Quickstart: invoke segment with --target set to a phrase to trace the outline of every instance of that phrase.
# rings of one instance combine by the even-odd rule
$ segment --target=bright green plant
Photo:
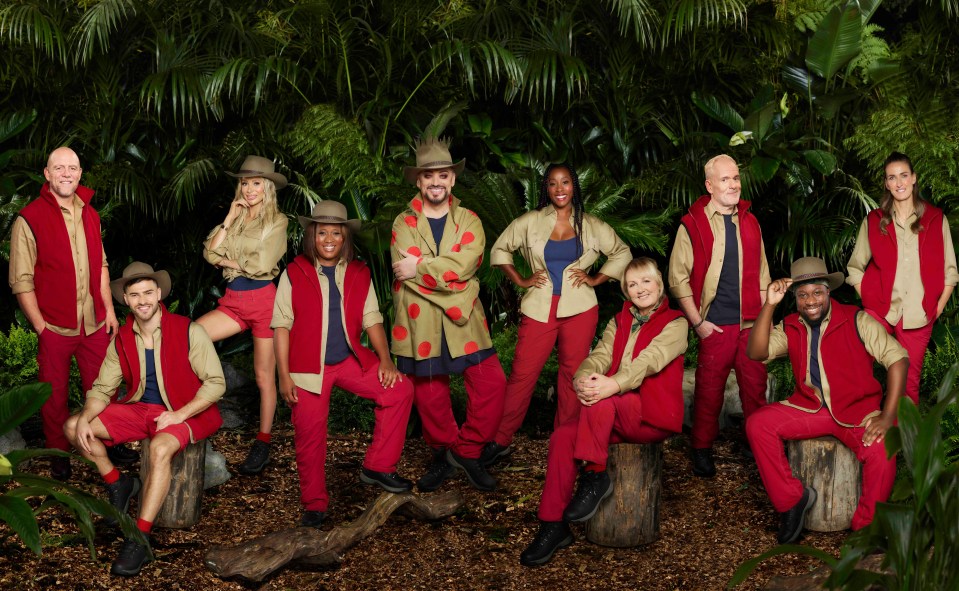
[[[106,501],[98,498],[85,491],[55,480],[21,471],[20,466],[30,459],[45,456],[71,457],[67,452],[49,449],[13,450],[5,456],[0,453],[0,485],[5,490],[0,497],[0,521],[5,522],[19,537],[25,546],[37,554],[41,554],[41,537],[37,516],[49,509],[57,506],[73,518],[87,542],[92,558],[95,558],[93,514],[117,518],[125,536],[132,537],[142,543],[147,542],[132,520],[126,513],[120,513]],[[8,390],[0,396],[0,435],[8,433],[37,411],[51,394],[49,383],[34,383]]]
[[[780,554],[799,553],[819,558],[832,572],[824,584],[829,588],[850,591],[872,589],[915,591],[959,589],[959,464],[946,461],[949,445],[942,433],[943,416],[956,405],[957,393],[954,383],[959,367],[958,362],[949,369],[938,390],[937,402],[925,416],[921,416],[916,406],[907,397],[900,401],[898,423],[886,434],[885,443],[887,454],[901,453],[908,475],[898,479],[889,503],[877,503],[876,514],[871,525],[847,537],[839,558],[812,547],[796,545],[778,546],[742,564],[729,582],[729,589],[744,581],[761,561]],[[858,568],[860,560],[877,550],[883,552],[882,573]]]

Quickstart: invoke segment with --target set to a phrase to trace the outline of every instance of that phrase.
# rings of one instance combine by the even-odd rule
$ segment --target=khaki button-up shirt
[[[218,265],[223,259],[235,261],[241,269],[222,268],[224,278],[229,282],[241,276],[254,280],[271,280],[279,275],[279,262],[286,252],[288,219],[285,215],[280,214],[269,224],[261,217],[256,218],[246,225],[236,234],[228,232],[222,242],[214,249],[208,248],[220,229],[219,225],[210,233],[204,243],[203,257],[211,264]]]
[[[889,335],[882,325],[867,313],[861,311],[856,314],[856,324],[859,335],[868,353],[887,369],[900,360],[908,357],[907,353],[894,338]],[[818,392],[832,413],[831,391],[821,352],[822,336],[826,334],[832,312],[832,306],[821,323],[817,354],[822,390]],[[782,321],[771,330],[768,347],[768,361],[788,355],[788,342]],[[812,338],[807,338],[807,368],[804,383],[814,389],[811,379],[810,366]],[[811,335],[811,327],[800,315],[799,320],[806,328],[807,334]],[[864,417],[862,425],[870,417],[878,415],[882,411],[878,409]],[[784,401],[783,404],[808,412],[817,412],[801,408]],[[851,427],[855,426],[837,422],[841,425]]]
[[[574,288],[569,271],[573,269],[588,270],[602,254],[608,258],[598,272],[618,281],[632,258],[630,250],[609,225],[590,214],[585,214],[583,218],[582,255],[563,271],[563,283],[556,314],[560,318],[572,316],[587,311],[598,304],[594,289],[584,284]],[[527,212],[512,222],[494,243],[490,256],[491,265],[513,265],[513,252],[519,251],[534,272],[541,270],[547,271],[544,251],[557,220],[557,212],[551,204],[542,209]],[[548,322],[553,290],[551,276],[546,272],[547,285],[543,287],[533,287],[526,290],[521,301],[521,313],[539,322]],[[575,220],[571,217],[570,223],[575,228]]]
[[[924,327],[932,320],[927,317],[923,308],[924,288],[920,273],[919,250],[919,236],[910,229],[917,218],[914,212],[908,219],[900,220],[894,213],[892,222],[886,229],[895,228],[898,253],[898,261],[894,283],[891,295],[890,307],[885,319],[891,326],[896,326],[902,320],[904,329],[912,329]],[[847,266],[848,276],[846,282],[855,287],[861,283],[866,269],[872,257],[869,241],[867,219],[861,223],[853,252]],[[955,286],[959,281],[955,251],[947,219],[943,216],[942,225],[945,265],[945,286]]]
[[[633,321],[630,335],[627,341],[618,371],[611,377],[619,384],[620,393],[633,391],[641,385],[646,376],[653,375],[661,371],[671,362],[685,353],[688,343],[688,330],[687,321],[680,317],[668,323],[658,335],[633,360],[632,356],[639,333],[644,330],[646,325],[640,326],[638,321]],[[613,346],[617,329],[615,317],[608,322],[601,340],[579,367],[573,378],[585,377],[593,373],[605,374],[612,365]]]
[[[81,327],[85,334],[96,332],[105,323],[96,321],[93,297],[102,297],[101,294],[91,294],[89,288],[91,272],[102,273],[102,267],[108,267],[105,251],[103,255],[101,268],[89,269],[85,231],[82,220],[82,208],[87,206],[82,200],[74,196],[74,214],[69,209],[61,207],[71,246],[71,252],[76,273],[76,283],[77,287],[76,300],[78,324],[76,329],[63,328],[48,323],[45,328],[63,336],[77,336],[81,334]],[[24,218],[17,216],[11,231],[10,262],[8,279],[12,292],[16,294],[35,291],[34,276],[37,259],[37,249],[35,237],[29,225]]]
[[[723,215],[716,207],[711,200],[704,209],[713,235],[712,257],[705,278],[700,303],[700,315],[706,319],[711,302],[715,299],[725,253],[725,227]],[[685,226],[680,224],[669,261],[668,276],[670,294],[677,299],[693,296],[690,280],[694,261],[694,254],[691,240]],[[765,298],[765,289],[771,281],[763,243],[761,239],[760,248],[761,255],[759,288],[761,300]],[[736,235],[738,243],[740,294],[742,289],[743,252],[738,211],[738,207],[731,219],[737,230]],[[741,328],[751,327],[754,321],[743,321],[741,316]]]
[[[195,396],[215,404],[224,395],[226,387],[222,367],[211,339],[200,325],[192,322],[189,326],[189,345],[188,356],[191,367],[202,383]],[[112,395],[124,381],[114,338],[108,348],[98,376],[86,396],[109,403]],[[141,379],[137,391],[126,397],[122,403],[131,403],[139,401],[143,396],[146,385],[146,363],[145,350],[139,326],[134,319],[133,329],[136,339]],[[169,410],[173,410],[165,388],[162,369],[162,332],[159,325],[153,333],[153,347],[157,381],[159,390],[165,405]]]
[[[317,352],[321,360],[321,370],[320,374],[306,373],[290,373],[291,378],[296,386],[304,390],[318,394],[322,392],[323,377],[325,368],[325,354],[327,345],[328,323],[329,281],[321,270],[316,269],[324,304],[328,308],[323,310],[321,332],[321,350]],[[292,286],[287,271],[284,271],[280,277],[275,298],[271,328],[275,329],[279,328],[290,329],[295,319],[292,303]],[[383,323],[383,318],[380,312],[377,298],[371,282],[364,306],[362,325],[364,331],[374,325]],[[346,330],[347,322],[342,297],[347,264],[344,259],[339,259],[334,274],[334,279],[341,296],[340,316],[342,325]],[[347,345],[352,351],[352,346],[347,338]]]

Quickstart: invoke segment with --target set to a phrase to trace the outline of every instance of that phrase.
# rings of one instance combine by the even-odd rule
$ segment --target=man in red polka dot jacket
[[[457,176],[464,168],[465,159],[453,164],[447,140],[429,137],[416,143],[416,166],[404,167],[404,178],[420,190],[393,223],[391,246],[394,276],[393,293],[395,315],[392,334],[392,351],[397,357],[398,370],[411,376],[414,386],[414,403],[422,420],[424,439],[434,452],[433,462],[417,484],[419,491],[434,491],[459,468],[476,489],[494,491],[497,482],[478,462],[483,445],[494,436],[503,412],[506,379],[492,343],[482,304],[479,300],[479,282],[476,274],[482,263],[486,237],[479,216],[461,205],[451,192]],[[451,408],[449,377],[452,373],[463,373],[468,398],[466,421],[458,427]]]

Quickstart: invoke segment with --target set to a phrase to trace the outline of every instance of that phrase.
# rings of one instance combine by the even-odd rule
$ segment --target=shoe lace
[[[134,558],[141,548],[141,545],[132,540],[125,540],[119,551],[118,556],[119,560],[128,560]]]

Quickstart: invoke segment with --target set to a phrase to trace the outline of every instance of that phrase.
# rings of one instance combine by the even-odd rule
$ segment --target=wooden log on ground
[[[662,443],[652,444],[616,444],[610,446],[607,468],[613,484],[613,494],[600,505],[596,515],[586,523],[586,536],[588,540],[599,545],[615,547],[632,547],[653,542],[659,537],[659,512],[661,492],[661,477],[663,462]]]
[[[824,583],[831,573],[828,567],[824,566],[816,569],[807,574],[787,577],[775,576],[763,587],[763,591],[825,591]],[[882,562],[885,557],[885,554],[874,554],[865,557],[859,561],[857,568],[879,573],[891,574],[891,570],[882,568]]]
[[[446,518],[464,504],[464,498],[460,492],[451,491],[422,497],[413,493],[383,493],[353,522],[324,531],[309,527],[290,528],[265,535],[236,546],[215,546],[208,551],[204,561],[207,567],[221,578],[240,576],[253,581],[260,581],[289,562],[296,561],[316,565],[332,565],[342,562],[344,552],[371,534],[397,510],[413,518],[429,520]]]
[[[808,530],[823,532],[839,531],[849,528],[861,494],[861,464],[852,451],[831,435],[817,438],[787,442],[789,463],[794,475],[817,492],[817,501],[806,515],[805,526]]]
[[[171,467],[171,481],[169,491],[159,513],[154,521],[156,526],[168,528],[190,528],[200,520],[205,471],[206,441],[200,441],[189,445],[174,457]],[[146,485],[150,467],[150,439],[144,439],[141,443],[141,463],[140,476],[142,484]],[[141,489],[140,504],[145,490],[144,485]]]

